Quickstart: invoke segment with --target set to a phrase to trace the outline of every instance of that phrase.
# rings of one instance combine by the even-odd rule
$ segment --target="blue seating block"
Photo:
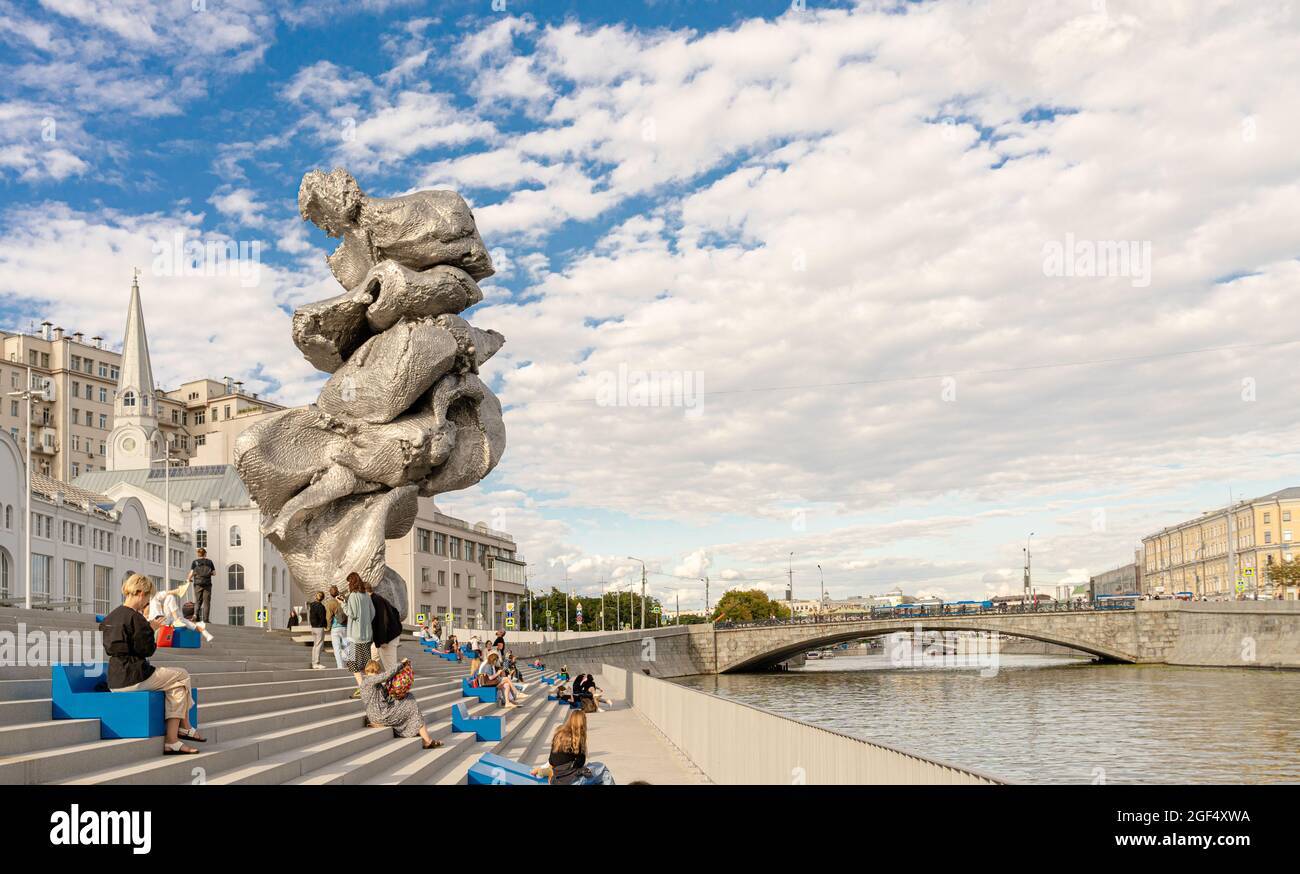
[[[457,661],[457,655],[453,652],[445,652],[441,653],[435,653],[443,659],[449,661]]]
[[[555,677],[541,677],[540,679],[542,683],[553,686],[555,682]]]
[[[467,773],[467,784],[472,785],[545,785],[548,781],[543,777],[535,777],[531,775],[529,766],[492,753],[484,753]]]
[[[458,703],[452,706],[451,718],[453,731],[458,733],[471,732],[475,733],[477,741],[502,741],[502,719],[498,716],[469,717],[463,703]]]
[[[81,719],[96,718],[100,720],[101,739],[160,737],[165,735],[164,693],[160,691],[102,692],[95,691],[98,684],[107,679],[107,664],[54,665],[51,674],[52,715],[54,719]],[[192,726],[198,727],[198,690],[194,689],[189,719]]]
[[[496,687],[471,687],[469,678],[463,678],[461,689],[463,697],[476,698],[481,702],[486,703],[494,703],[496,700]]]
[[[198,631],[186,628],[182,626],[173,628],[173,637],[171,646],[174,648],[188,648],[197,649],[201,647],[203,640],[201,635]]]

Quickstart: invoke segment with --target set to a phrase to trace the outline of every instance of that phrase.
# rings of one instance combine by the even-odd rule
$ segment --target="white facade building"
[[[24,572],[25,530],[28,509],[22,497],[26,474],[22,450],[11,436],[0,431],[0,603],[24,605],[30,578],[33,604],[81,612],[104,613],[120,604],[120,583],[133,573],[144,573],[160,585],[164,575],[163,554],[169,546],[172,577],[192,560],[193,546],[186,534],[174,529],[169,539],[162,527],[151,522],[143,502],[128,494],[112,498],[35,473],[33,479],[31,506],[32,528],[30,574]]]

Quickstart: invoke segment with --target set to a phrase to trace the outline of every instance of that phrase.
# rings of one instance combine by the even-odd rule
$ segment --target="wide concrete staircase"
[[[528,695],[517,709],[507,710],[462,697],[460,685],[469,663],[452,663],[425,653],[406,636],[398,654],[411,659],[417,677],[413,689],[433,737],[444,742],[441,748],[424,751],[419,738],[394,738],[390,729],[367,728],[362,702],[349,698],[356,684],[351,674],[335,669],[332,654],[321,657],[328,670],[311,670],[308,649],[286,632],[213,625],[214,641],[198,650],[160,649],[151,662],[187,668],[200,694],[199,725],[207,740],[198,756],[161,756],[161,738],[100,740],[98,720],[52,720],[49,667],[0,666],[0,784],[70,783],[76,784],[424,784],[464,782],[466,769],[484,752],[494,752],[536,764],[545,761],[550,735],[569,709],[546,700],[547,687],[534,670],[524,669]],[[98,627],[90,614],[0,608],[0,634],[16,632],[21,622],[29,632],[92,632]],[[469,716],[502,715],[503,740],[482,743],[472,734],[451,732],[451,705],[464,702]]]

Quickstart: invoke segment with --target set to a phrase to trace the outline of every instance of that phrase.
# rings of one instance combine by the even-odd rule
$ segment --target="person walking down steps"
[[[308,607],[308,617],[312,635],[311,668],[315,670],[322,670],[326,668],[320,664],[320,655],[323,649],[325,635],[329,621],[324,602],[325,596],[323,592],[317,592]]]
[[[194,622],[198,625],[205,628],[209,618],[212,594],[212,578],[215,571],[215,566],[211,560],[207,558],[206,548],[197,548],[197,558],[193,561],[186,580],[194,585]]]

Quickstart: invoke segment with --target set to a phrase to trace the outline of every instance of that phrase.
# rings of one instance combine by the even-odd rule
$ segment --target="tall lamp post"
[[[1025,549],[1026,557],[1024,586],[1026,597],[1026,601],[1032,600],[1032,574],[1031,551],[1031,542],[1034,532],[1030,532],[1027,538],[1027,544]]]
[[[820,589],[819,614],[824,609],[825,605],[824,575],[820,564],[815,565],[819,571]]]
[[[789,554],[787,599],[790,611],[790,622],[794,624],[793,589],[793,581],[792,560],[794,553],[792,550]]]
[[[26,491],[25,489],[24,557],[25,569],[23,573],[25,584],[25,606],[28,610],[32,609],[32,548],[31,541],[32,509],[32,424],[31,407],[34,400],[48,401],[49,397],[46,389],[34,390],[32,384],[32,371],[30,365],[26,369],[26,388],[22,391],[7,393],[11,397],[19,397],[24,400],[26,412],[25,442]]]
[[[170,567],[170,509],[171,511],[169,484],[172,453],[172,445],[170,437],[159,429],[155,429],[150,436],[151,444],[155,437],[161,436],[164,453],[162,459],[149,458],[151,465],[161,460],[164,464],[165,537],[164,558],[163,562],[164,568],[164,590],[169,590],[171,586]]]
[[[628,560],[638,561],[642,566],[641,589],[641,629],[645,630],[645,598],[646,576],[646,566],[644,561],[628,555]],[[636,616],[633,612],[633,620]],[[635,630],[635,622],[633,624]]]

